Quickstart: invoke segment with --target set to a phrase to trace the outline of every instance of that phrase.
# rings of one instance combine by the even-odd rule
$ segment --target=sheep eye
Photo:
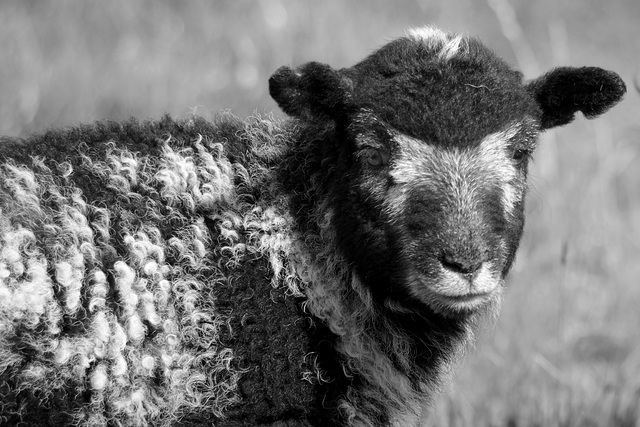
[[[389,158],[388,154],[380,150],[376,149],[370,149],[366,151],[366,158],[368,163],[372,166],[383,166],[388,164]]]
[[[512,157],[519,165],[521,163],[528,157],[529,153],[526,149],[517,148],[513,150]]]

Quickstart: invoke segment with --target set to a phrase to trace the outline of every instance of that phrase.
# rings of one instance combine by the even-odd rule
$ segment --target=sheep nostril
[[[444,269],[448,270],[466,277],[470,279],[473,278],[483,265],[483,261],[476,259],[466,259],[463,257],[456,257],[449,254],[443,254],[439,259]]]

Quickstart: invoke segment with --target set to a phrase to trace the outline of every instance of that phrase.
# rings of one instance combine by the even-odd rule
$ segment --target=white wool
[[[128,369],[128,365],[125,358],[121,355],[117,355],[113,360],[111,367],[112,374],[116,377],[121,377],[125,375]]]
[[[62,365],[67,363],[70,359],[72,355],[72,344],[68,339],[64,339],[59,341],[58,346],[55,352],[55,357],[54,359],[56,364]]]
[[[406,32],[408,38],[425,45],[436,54],[438,59],[442,61],[447,61],[458,55],[464,55],[467,49],[465,38],[461,35],[447,33],[433,26],[426,26],[418,28],[410,29]]]
[[[101,363],[96,367],[91,375],[90,382],[92,389],[97,390],[101,390],[105,389],[107,385],[109,380],[107,372],[107,369],[105,365]]]
[[[141,342],[144,338],[146,333],[146,329],[143,324],[142,321],[137,313],[133,313],[126,321],[127,333],[128,337],[134,344]]]

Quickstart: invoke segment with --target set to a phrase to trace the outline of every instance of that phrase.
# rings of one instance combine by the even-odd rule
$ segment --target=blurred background
[[[316,60],[338,67],[349,66],[408,28],[432,23],[446,30],[476,35],[530,79],[557,65],[593,65],[617,71],[629,86],[625,100],[604,117],[591,122],[580,117],[572,124],[544,135],[532,169],[526,231],[499,320],[484,327],[475,349],[470,350],[452,384],[444,389],[432,422],[439,426],[640,426],[640,1],[636,0],[490,0],[302,1],[298,0],[160,1],[68,1],[2,0],[0,4],[0,134],[22,136],[56,126],[66,126],[98,119],[156,118],[163,114],[208,116],[226,108],[241,116],[278,110],[267,92],[267,80],[276,67]]]

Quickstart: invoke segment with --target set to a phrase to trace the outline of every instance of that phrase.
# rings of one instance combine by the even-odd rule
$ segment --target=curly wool
[[[251,366],[243,366],[233,349],[233,309],[222,308],[234,301],[221,301],[221,290],[234,286],[244,273],[233,271],[248,258],[269,260],[271,280],[262,286],[278,288],[286,295],[301,296],[300,290],[286,259],[292,240],[291,220],[283,209],[287,201],[268,192],[274,181],[270,169],[253,158],[249,167],[229,160],[225,137],[219,140],[195,131],[204,121],[174,123],[167,118],[159,124],[127,124],[134,128],[150,126],[158,138],[144,151],[135,151],[115,138],[83,142],[52,157],[30,154],[40,141],[3,141],[2,157],[6,160],[0,171],[0,382],[5,385],[1,390],[0,420],[31,419],[34,424],[46,419],[28,418],[35,402],[52,422],[81,425],[172,425],[199,412],[222,418],[229,407],[240,402],[239,377]],[[241,155],[268,160],[275,157],[285,134],[271,122],[257,119],[245,125],[228,116],[220,119],[253,144]],[[187,130],[194,138],[190,141],[157,132],[168,126]],[[42,143],[72,139],[74,131],[43,135]],[[97,129],[82,129],[85,139]],[[262,198],[254,201],[258,190]]]

